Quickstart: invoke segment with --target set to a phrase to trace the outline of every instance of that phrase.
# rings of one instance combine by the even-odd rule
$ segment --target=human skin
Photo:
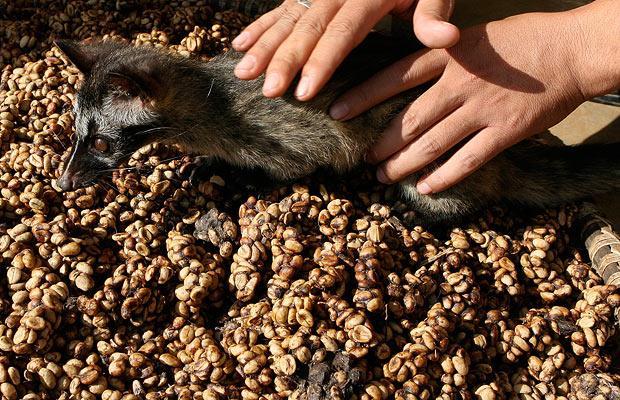
[[[457,183],[506,148],[559,122],[584,101],[620,87],[620,25],[616,17],[620,14],[620,3],[616,0],[600,0],[568,12],[525,14],[471,28],[462,32],[460,42],[451,48],[419,51],[389,67],[336,101],[331,110],[332,118],[347,120],[387,98],[431,80],[438,79],[426,92],[395,118],[368,156],[370,162],[379,163],[377,178],[384,183],[393,183],[422,168],[460,143],[465,143],[435,171],[419,180],[417,188],[421,194],[437,193]]]
[[[239,79],[254,79],[265,73],[263,94],[268,97],[282,96],[299,72],[301,78],[294,93],[299,100],[309,100],[317,94],[352,49],[357,46],[377,23],[389,13],[413,21],[416,36],[425,45],[432,48],[444,48],[455,44],[459,38],[459,30],[447,21],[453,10],[453,0],[313,0],[309,9],[294,0],[286,0],[281,6],[264,15],[245,29],[231,44],[237,50],[247,53],[234,72]]]

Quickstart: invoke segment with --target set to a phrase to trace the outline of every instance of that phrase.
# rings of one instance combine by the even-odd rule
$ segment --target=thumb
[[[448,22],[454,7],[454,0],[420,0],[415,9],[413,17],[413,26],[416,37],[426,46],[432,48],[447,48],[452,46],[458,42],[460,35],[458,28]]]

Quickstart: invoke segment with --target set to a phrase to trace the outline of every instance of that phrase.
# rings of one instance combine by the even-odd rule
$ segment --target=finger
[[[509,136],[503,134],[496,128],[485,128],[477,134],[440,167],[426,177],[420,180],[417,185],[418,191],[422,194],[438,193],[450,187],[459,182],[474,172],[506,148],[512,143],[505,142],[497,139]]]
[[[401,180],[435,160],[466,137],[480,128],[480,124],[472,118],[472,110],[467,107],[462,107],[439,122],[417,139],[409,144],[401,151],[386,161],[378,168],[377,177],[382,183],[393,183]]]
[[[288,87],[310,55],[329,24],[343,4],[345,0],[329,0],[314,3],[311,8],[307,10],[297,23],[293,31],[277,50],[267,68],[267,75],[274,73],[279,74],[282,78],[279,83],[273,90],[268,93],[270,97],[283,95]]]
[[[284,11],[286,5],[282,3],[282,5],[264,14],[245,28],[231,43],[234,49],[238,51],[247,51],[252,46],[253,46],[263,33],[273,26],[278,20]]]
[[[404,147],[447,115],[457,109],[461,104],[461,100],[447,91],[440,84],[435,84],[392,120],[377,142],[372,147],[367,156],[367,161],[371,163],[376,163],[387,158]]]
[[[331,117],[338,120],[348,120],[358,115],[376,105],[404,91],[415,87],[439,76],[445,67],[446,57],[444,52],[423,50],[401,60],[379,72],[367,81],[350,90],[335,101],[330,110]]]
[[[420,0],[414,12],[413,21],[414,32],[417,38],[426,46],[432,48],[445,48],[450,47],[457,43],[460,37],[458,28],[448,22],[454,7],[454,0]]]
[[[263,72],[279,46],[288,36],[303,13],[307,9],[300,4],[295,3],[285,8],[277,22],[264,32],[254,45],[250,48],[242,59],[237,65],[235,69],[235,75],[241,79],[255,79]]]
[[[301,78],[296,91],[296,97],[300,100],[308,100],[315,96],[333,74],[344,59],[363,39],[370,31],[390,10],[392,6],[391,2],[371,0],[352,0],[345,3],[328,26],[323,35],[312,52],[301,73]]]

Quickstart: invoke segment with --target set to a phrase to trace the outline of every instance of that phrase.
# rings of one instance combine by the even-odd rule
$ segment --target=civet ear
[[[75,66],[84,74],[89,74],[92,70],[95,64],[101,59],[111,54],[124,46],[123,44],[113,41],[105,41],[86,44],[70,40],[56,40],[54,43],[68,59]]]
[[[78,68],[82,73],[87,74],[92,70],[93,66],[100,57],[100,51],[99,46],[87,45],[81,44],[76,41],[68,40],[56,40],[54,43],[62,52],[74,66]]]
[[[145,98],[149,97],[146,90],[141,83],[137,81],[131,77],[125,74],[119,73],[108,73],[108,83],[112,89],[122,94],[132,97],[136,97]]]
[[[163,90],[162,79],[159,75],[158,69],[155,61],[147,61],[135,63],[130,66],[121,66],[108,74],[108,82],[111,87],[121,93],[133,97],[138,97],[145,101],[153,102],[163,96]]]

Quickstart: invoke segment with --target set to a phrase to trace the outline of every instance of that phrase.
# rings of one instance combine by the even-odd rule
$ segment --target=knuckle
[[[348,103],[352,103],[364,105],[372,102],[371,94],[373,91],[372,87],[367,87],[367,85],[361,85],[348,92],[344,97]]]
[[[370,93],[371,91],[365,88],[360,88],[356,94],[356,101],[359,103],[364,104],[368,104],[372,102],[372,98]]]
[[[435,159],[442,154],[442,147],[438,141],[433,137],[428,136],[430,135],[426,135],[417,140],[417,146],[420,152],[426,157],[431,159]]]
[[[266,53],[272,53],[273,50],[276,46],[273,40],[267,39],[265,37],[261,37],[255,44],[252,50],[252,53],[257,56],[260,56]]]
[[[405,86],[410,80],[413,74],[409,71],[410,69],[402,63],[396,63],[382,72],[382,77],[386,84],[392,85],[396,85],[400,87]]]
[[[472,72],[465,70],[462,73],[462,85],[466,91],[471,91],[473,87],[474,89],[479,88],[482,78],[478,75]]]
[[[248,26],[248,29],[252,30],[253,29],[257,29],[261,31],[263,31],[267,29],[273,25],[273,21],[270,21],[268,17],[266,16],[265,16],[258,19]]]
[[[289,71],[293,68],[297,67],[299,64],[298,60],[296,56],[293,52],[287,51],[277,52],[272,62],[272,65],[275,66],[278,70]]]
[[[244,31],[249,32],[264,32],[268,27],[266,23],[267,22],[261,21],[260,19],[255,21],[249,25],[244,29]]]
[[[408,85],[411,82],[415,80],[416,74],[414,68],[411,66],[407,68],[403,68],[394,71],[393,81],[398,83],[402,86]]]
[[[462,157],[461,162],[462,166],[465,171],[473,171],[479,168],[483,164],[483,160],[477,155],[473,153],[467,153]]]
[[[300,33],[309,36],[320,36],[325,32],[326,28],[325,24],[321,20],[315,19],[309,19],[305,20],[300,20],[295,29]]]
[[[295,25],[299,19],[299,14],[295,11],[288,9],[287,10],[283,12],[280,18],[280,21],[285,25],[292,26],[290,25]]]
[[[507,116],[503,124],[505,130],[511,132],[515,132],[522,131],[524,126],[524,121],[527,121],[529,119],[529,115],[522,113],[512,113]]]
[[[355,37],[355,31],[354,27],[355,25],[351,20],[347,19],[341,19],[343,20],[334,21],[329,25],[327,34],[328,33],[333,36],[339,37],[343,36],[350,37]]]
[[[414,136],[419,128],[420,124],[419,120],[416,116],[414,112],[408,112],[403,116],[403,120],[402,124],[405,138]]]

